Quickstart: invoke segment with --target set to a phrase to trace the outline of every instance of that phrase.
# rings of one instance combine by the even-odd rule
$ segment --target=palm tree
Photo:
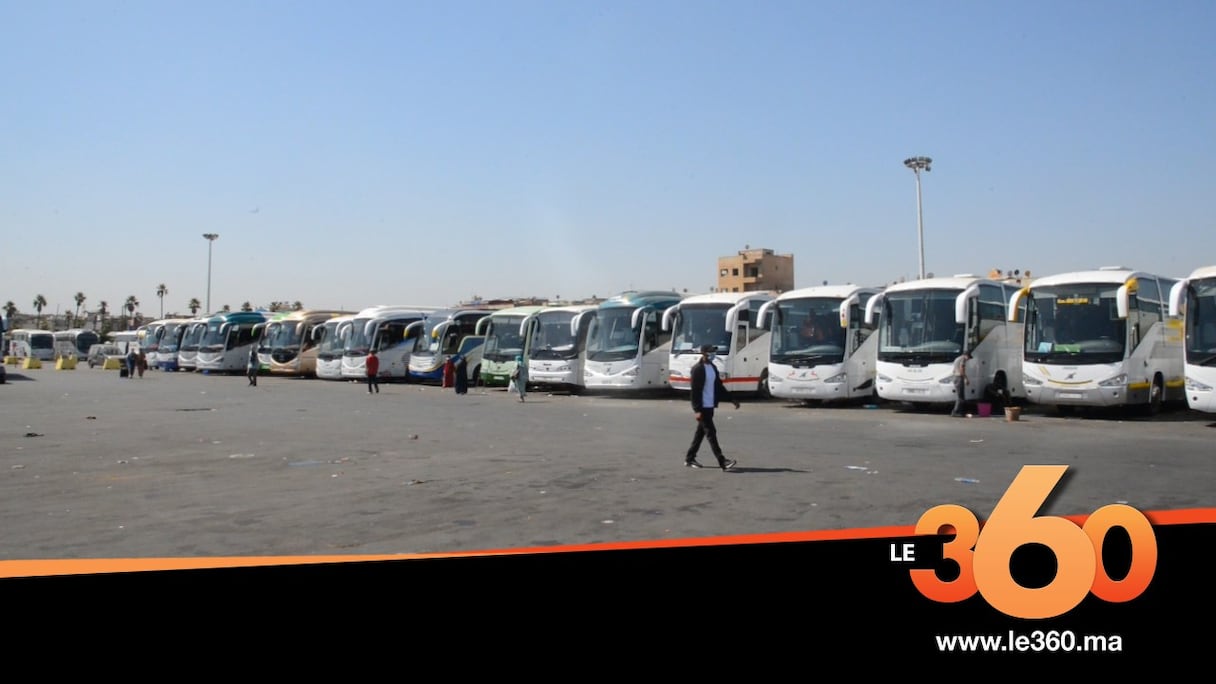
[[[100,301],[97,313],[101,322],[101,334],[104,335],[108,328],[107,314],[109,313],[108,308],[108,302],[104,301]]]
[[[160,316],[163,320],[164,316],[163,301],[164,297],[168,292],[166,285],[162,283],[157,286],[156,290],[156,294],[160,300]]]
[[[13,317],[18,313],[17,307],[13,301],[10,300],[5,303],[3,310],[8,320],[9,324],[6,328],[10,328],[11,326]]]
[[[77,292],[74,297],[74,299],[76,306],[75,312],[73,317],[75,322],[79,320],[80,310],[86,300],[86,297],[83,292]],[[78,325],[78,321],[74,325]]]
[[[192,316],[196,316],[198,311],[201,307],[201,302],[196,298],[191,298],[188,304],[188,308],[190,309]]]
[[[33,306],[36,310],[38,315],[36,327],[41,327],[41,321],[40,316],[42,311],[47,305],[47,300],[42,294],[38,294],[33,301]]]
[[[230,310],[230,305],[226,304],[224,304],[222,308],[222,312],[227,313],[229,313],[231,309]]]
[[[126,300],[124,307],[128,313],[127,329],[130,329],[135,309],[139,306],[139,302],[134,295],[130,295]]]
[[[249,312],[253,310],[250,302],[246,301],[241,305],[241,311],[245,312]]]
[[[293,309],[297,311],[299,311],[303,309],[304,308],[302,302],[297,300],[293,304]]]

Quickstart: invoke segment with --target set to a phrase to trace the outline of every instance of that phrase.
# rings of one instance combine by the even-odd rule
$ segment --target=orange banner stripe
[[[122,573],[151,571],[238,568],[335,563],[392,561],[423,559],[474,557],[667,548],[871,539],[914,537],[915,525],[868,528],[752,534],[645,541],[611,542],[577,545],[423,554],[215,557],[181,558],[137,558],[37,560],[14,560],[0,561],[0,578]],[[1155,526],[1216,523],[1216,508],[1190,509],[1144,512],[1150,523]],[[1088,519],[1088,515],[1062,516],[1080,526]]]

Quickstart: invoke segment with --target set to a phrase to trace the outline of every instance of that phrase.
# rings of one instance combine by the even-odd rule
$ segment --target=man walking
[[[368,386],[368,393],[379,393],[378,377],[379,365],[379,360],[374,349],[370,349],[368,353],[365,363]]]
[[[693,468],[704,467],[695,459],[703,440],[707,440],[720,467],[724,471],[732,470],[736,465],[736,461],[725,457],[718,441],[714,413],[720,401],[729,401],[738,409],[740,405],[738,401],[733,399],[725,387],[716,368],[713,364],[715,345],[707,344],[701,347],[701,360],[691,369],[691,401],[697,424],[693,440],[686,454],[685,466]]]

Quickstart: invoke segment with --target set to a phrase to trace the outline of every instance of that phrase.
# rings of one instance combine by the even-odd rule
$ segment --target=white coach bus
[[[316,350],[315,377],[319,379],[332,380],[342,380],[342,362],[346,338],[350,331],[350,325],[355,318],[353,314],[333,317],[313,328],[312,335]]]
[[[662,329],[661,318],[665,311],[680,302],[683,297],[674,291],[646,290],[640,291],[630,290],[600,302],[592,319],[588,332],[583,384],[587,390],[621,391],[665,391],[671,388],[669,370],[671,333]]]
[[[969,275],[921,279],[892,285],[868,300],[864,319],[870,324],[878,323],[878,340],[876,372],[877,395],[884,399],[920,405],[954,404],[956,397],[952,362],[965,350],[971,354],[966,375],[973,380],[965,386],[965,401],[989,401],[1005,404],[1025,397],[1020,352],[1023,326],[1008,317],[1007,308],[1018,289],[1018,285]]]
[[[410,358],[427,315],[441,307],[417,306],[375,306],[360,311],[349,324],[343,352],[341,372],[343,378],[356,380],[366,378],[366,358],[369,350],[375,347],[379,360],[379,375],[386,380],[408,381]]]
[[[759,308],[776,297],[767,291],[729,293],[725,292],[689,296],[668,309],[663,315],[662,328],[673,333],[670,355],[670,384],[673,389],[688,392],[691,388],[691,368],[700,360],[700,349],[707,344],[715,345],[715,363],[728,390],[769,396],[769,364],[770,350],[769,333],[757,325]]]
[[[826,285],[788,291],[762,306],[758,314],[759,324],[770,331],[769,388],[773,397],[799,401],[828,401],[872,398],[876,393],[875,386],[878,337],[872,334],[876,326],[866,322],[863,313],[869,299],[883,290],[878,288],[849,285]]]
[[[1206,266],[1195,270],[1189,277],[1177,283],[1172,289],[1170,297],[1170,314],[1175,317],[1182,316],[1185,330],[1184,366],[1186,399],[1191,408],[1206,412],[1216,412],[1216,266]]]
[[[529,384],[544,389],[562,390],[576,393],[584,389],[584,371],[587,335],[597,307],[593,305],[551,305],[543,308],[530,316],[524,324],[533,328],[527,358]]]
[[[1177,280],[1121,267],[1104,267],[1096,270],[1065,273],[1036,279],[1029,286],[1018,291],[1010,303],[1009,316],[1016,317],[1020,312],[1019,300],[1025,301],[1023,372],[1028,400],[1032,403],[1066,408],[1078,406],[1139,406],[1154,415],[1166,401],[1184,402],[1183,322],[1169,313],[1168,296]]]

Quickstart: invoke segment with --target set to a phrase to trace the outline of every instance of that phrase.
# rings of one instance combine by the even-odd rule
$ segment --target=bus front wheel
[[[1146,413],[1150,416],[1155,416],[1159,414],[1162,408],[1164,393],[1163,381],[1161,375],[1155,375],[1152,382],[1150,389],[1149,401],[1146,407]]]

